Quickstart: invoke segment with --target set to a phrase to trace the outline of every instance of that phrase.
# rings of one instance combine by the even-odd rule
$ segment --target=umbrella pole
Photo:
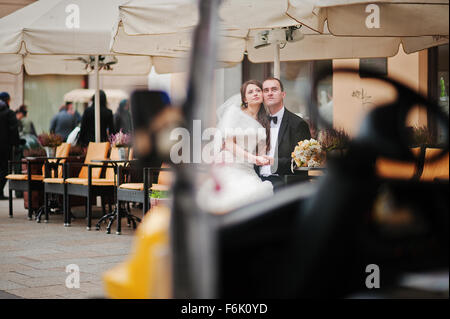
[[[95,57],[95,104],[94,108],[95,112],[95,142],[98,142],[97,143],[101,142],[100,131],[100,118],[99,89],[99,57],[97,54]]]
[[[280,46],[279,42],[276,42],[274,45],[274,74],[273,76],[278,79],[280,79]]]

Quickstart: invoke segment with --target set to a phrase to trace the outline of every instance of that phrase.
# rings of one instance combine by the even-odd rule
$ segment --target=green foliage
[[[163,198],[168,198],[169,192],[167,191],[163,191],[153,190],[155,191],[151,191],[150,196],[150,198],[156,198],[160,199]]]

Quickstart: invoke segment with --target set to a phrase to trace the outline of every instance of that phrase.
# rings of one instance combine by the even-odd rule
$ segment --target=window
[[[429,77],[428,84],[428,96],[433,100],[437,100],[440,106],[447,116],[449,115],[449,61],[448,63],[449,55],[449,44],[444,45],[429,49],[428,62]],[[433,118],[429,117],[428,120],[428,125],[430,129],[436,137],[438,143],[442,143],[444,138],[444,133],[443,129]]]

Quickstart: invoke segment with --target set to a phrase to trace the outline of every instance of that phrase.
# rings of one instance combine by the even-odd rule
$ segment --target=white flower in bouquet
[[[320,144],[317,140],[313,139],[307,140],[299,141],[295,148],[291,154],[292,159],[291,164],[291,170],[293,171],[294,167],[319,167],[322,165],[324,157],[324,153]]]

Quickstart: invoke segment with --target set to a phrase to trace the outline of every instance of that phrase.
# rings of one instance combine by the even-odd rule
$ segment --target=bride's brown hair
[[[261,105],[257,115],[257,121],[265,128],[266,134],[266,151],[267,153],[270,149],[270,125],[269,114],[266,109],[263,103],[261,103]],[[251,84],[255,85],[261,89],[261,92],[263,88],[262,83],[256,80],[248,80],[242,84],[240,92],[241,92],[241,99],[242,103],[241,107],[245,109],[246,108],[248,107],[247,102],[245,102],[245,95],[247,87]]]

